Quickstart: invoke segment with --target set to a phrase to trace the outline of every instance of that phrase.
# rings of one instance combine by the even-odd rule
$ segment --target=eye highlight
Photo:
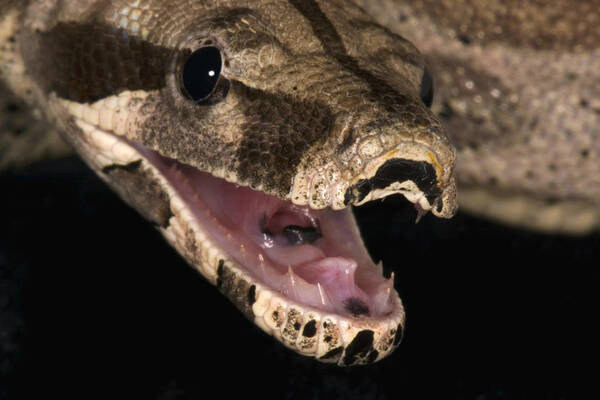
[[[431,107],[433,101],[434,91],[433,78],[428,68],[425,67],[423,75],[421,82],[420,91],[420,97],[423,102],[427,107]]]
[[[222,57],[219,49],[212,46],[203,47],[193,52],[186,60],[183,68],[181,80],[183,93],[191,100],[197,102],[205,100],[211,96],[218,84],[221,73],[222,63]]]

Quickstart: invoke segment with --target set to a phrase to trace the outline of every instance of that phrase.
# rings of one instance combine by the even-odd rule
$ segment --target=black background
[[[360,208],[357,215],[370,252],[396,274],[396,287],[404,300],[408,315],[406,337],[398,350],[385,361],[366,367],[342,368],[319,363],[288,351],[253,326],[230,303],[177,255],[154,229],[120,201],[81,163],[73,158],[38,165],[0,176],[0,398],[15,399],[37,396],[64,398],[124,398],[167,399],[228,398],[241,391],[239,398],[318,399],[579,399],[598,398],[599,331],[598,327],[600,234],[577,238],[538,235],[500,226],[460,214],[448,222],[429,216],[414,226],[414,212],[397,197]]]

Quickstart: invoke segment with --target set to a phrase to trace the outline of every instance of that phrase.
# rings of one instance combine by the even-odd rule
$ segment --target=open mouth
[[[361,171],[346,171],[354,176],[324,183],[334,186],[324,188],[313,182],[319,172],[310,168],[297,172],[289,196],[301,205],[230,182],[166,156],[125,135],[131,113],[145,103],[133,101],[130,93],[121,97],[102,100],[89,107],[65,101],[64,105],[74,117],[83,137],[71,137],[82,155],[121,196],[144,216],[157,225],[170,244],[225,295],[255,324],[284,344],[302,354],[316,357],[321,361],[349,365],[372,363],[390,354],[400,342],[404,325],[404,307],[393,285],[393,278],[385,279],[381,266],[374,263],[368,254],[349,206],[400,193],[415,205],[419,215],[431,210],[436,216],[449,217],[455,210],[454,182],[449,176],[447,184],[442,184],[445,171],[437,157],[452,163],[454,153],[443,146],[407,141],[391,144],[364,163]],[[130,101],[132,109],[113,118],[111,111],[101,115],[99,110],[113,110],[116,103],[122,109]],[[314,188],[324,191],[323,198],[314,204]]]
[[[295,302],[326,312],[346,316],[379,318],[393,312],[393,279],[384,279],[381,266],[373,263],[365,248],[350,208],[339,210],[326,209],[315,210],[223,180],[172,159],[161,156],[157,152],[135,145],[137,149],[159,170],[185,202],[214,244],[218,246],[249,275],[266,286]]]

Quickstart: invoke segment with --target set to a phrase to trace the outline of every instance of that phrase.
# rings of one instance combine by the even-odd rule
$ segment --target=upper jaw
[[[306,205],[315,209],[330,207],[334,209],[342,209],[350,205],[359,205],[397,193],[401,194],[414,204],[420,215],[431,210],[438,217],[451,218],[457,210],[456,187],[452,174],[456,155],[453,147],[446,143],[437,143],[433,145],[411,141],[401,141],[385,151],[379,151],[376,156],[355,155],[345,167],[335,156],[329,157],[327,162],[318,167],[306,165],[295,177],[291,191],[291,201],[300,205]]]

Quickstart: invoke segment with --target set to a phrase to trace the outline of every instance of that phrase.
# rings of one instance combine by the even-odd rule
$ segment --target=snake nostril
[[[395,158],[387,161],[379,167],[374,175],[367,179],[362,179],[353,186],[348,189],[345,195],[345,204],[361,202],[370,192],[381,189],[387,188],[396,183],[402,183],[408,181],[412,181],[427,198],[430,203],[441,194],[437,184],[437,176],[436,171],[432,164],[426,161],[416,161],[407,159]]]
[[[419,162],[410,160],[398,159],[391,159],[381,166],[378,170],[376,174],[371,180],[373,185],[384,187],[396,181],[410,180],[416,183],[434,185],[436,181],[436,173],[429,163],[425,162]]]

